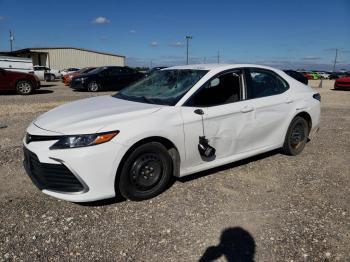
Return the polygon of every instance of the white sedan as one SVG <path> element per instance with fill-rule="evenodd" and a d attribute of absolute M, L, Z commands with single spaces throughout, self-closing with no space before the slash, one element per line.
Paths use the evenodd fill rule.
<path fill-rule="evenodd" d="M 93 201 L 113 197 L 120 194 L 129 200 L 144 200 L 155 196 L 165 190 L 172 176 L 180 177 L 280 148 L 285 154 L 297 156 L 319 128 L 320 112 L 320 95 L 311 88 L 295 80 L 280 70 L 264 66 L 244 64 L 230 65 L 215 64 L 179 66 L 163 69 L 111 96 L 102 96 L 76 101 L 56 108 L 40 116 L 28 127 L 24 142 L 25 168 L 34 183 L 46 194 L 62 199 L 75 202 Z"/>

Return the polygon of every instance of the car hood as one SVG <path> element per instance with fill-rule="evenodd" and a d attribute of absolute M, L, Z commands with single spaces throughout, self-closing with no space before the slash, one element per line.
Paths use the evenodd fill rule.
<path fill-rule="evenodd" d="M 335 81 L 338 82 L 350 82 L 350 77 L 342 77 L 340 78 L 339 78 Z"/>
<path fill-rule="evenodd" d="M 129 121 L 155 112 L 163 106 L 158 105 L 135 102 L 120 99 L 110 96 L 100 96 L 76 101 L 74 102 L 59 106 L 47 112 L 40 116 L 34 121 L 34 125 L 40 128 L 57 133 L 69 135 L 72 134 L 85 134 L 96 133 L 105 126 L 122 121 Z"/>

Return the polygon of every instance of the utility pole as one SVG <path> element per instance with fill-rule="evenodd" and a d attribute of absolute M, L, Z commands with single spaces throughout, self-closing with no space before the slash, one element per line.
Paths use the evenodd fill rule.
<path fill-rule="evenodd" d="M 11 30 L 9 31 L 9 35 L 10 39 L 9 37 L 10 41 L 10 50 L 12 53 L 13 49 L 13 45 L 14 37 Z"/>
<path fill-rule="evenodd" d="M 192 39 L 192 36 L 188 36 L 190 35 L 186 36 L 187 47 L 186 50 L 187 50 L 186 53 L 186 63 L 188 66 L 189 62 L 189 40 Z"/>
<path fill-rule="evenodd" d="M 219 65 L 220 61 L 220 53 L 218 49 L 217 58 L 217 62 Z"/>
<path fill-rule="evenodd" d="M 335 72 L 336 63 L 337 63 L 338 50 L 336 47 L 335 52 L 336 50 L 335 56 L 333 68 L 333 72 Z"/>

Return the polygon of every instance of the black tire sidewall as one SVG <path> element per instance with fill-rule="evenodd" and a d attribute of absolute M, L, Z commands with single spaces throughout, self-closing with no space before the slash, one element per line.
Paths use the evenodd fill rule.
<path fill-rule="evenodd" d="M 308 137 L 308 125 L 307 121 L 303 118 L 299 116 L 298 116 L 294 118 L 289 127 L 287 133 L 285 140 L 283 149 L 286 154 L 295 156 L 296 155 L 300 154 L 303 150 L 306 144 Z M 296 149 L 291 146 L 290 140 L 290 136 L 295 126 L 300 123 L 302 123 L 304 128 L 305 137 L 303 142 L 301 146 L 300 147 Z"/>
<path fill-rule="evenodd" d="M 29 95 L 33 93 L 33 86 L 31 82 L 27 80 L 21 80 L 17 82 L 16 85 L 16 92 L 21 95 Z M 23 93 L 20 91 L 18 85 L 22 82 L 26 82 L 30 85 L 31 89 L 29 93 Z"/>
<path fill-rule="evenodd" d="M 165 190 L 170 180 L 172 172 L 172 160 L 166 148 L 161 144 L 156 142 L 152 142 L 140 146 L 133 151 L 127 158 L 122 168 L 119 179 L 119 191 L 122 195 L 124 197 L 130 200 L 137 201 L 145 200 L 156 196 Z M 157 153 L 163 164 L 163 174 L 158 183 L 152 188 L 146 191 L 141 191 L 136 188 L 131 181 L 130 170 L 132 165 L 137 158 L 139 156 L 144 153 Z"/>
<path fill-rule="evenodd" d="M 88 83 L 87 86 L 87 90 L 90 92 L 96 92 L 100 91 L 101 87 L 99 83 L 95 81 L 92 81 Z M 90 84 L 93 84 L 91 83 L 96 83 L 98 87 L 98 89 L 96 90 L 91 90 L 90 88 Z"/>

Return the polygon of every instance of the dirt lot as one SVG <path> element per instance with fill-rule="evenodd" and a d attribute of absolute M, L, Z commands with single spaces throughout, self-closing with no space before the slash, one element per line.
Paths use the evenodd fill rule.
<path fill-rule="evenodd" d="M 349 261 L 350 257 L 350 114 L 350 91 L 332 91 L 333 81 L 323 81 L 323 88 L 317 88 L 322 96 L 322 111 L 321 128 L 316 138 L 309 143 L 302 154 L 296 157 L 290 157 L 274 152 L 266 154 L 183 179 L 177 180 L 171 188 L 157 198 L 143 202 L 125 202 L 107 201 L 85 205 L 81 205 L 58 200 L 43 194 L 32 184 L 22 168 L 21 141 L 27 126 L 36 116 L 59 104 L 90 96 L 91 94 L 74 92 L 57 82 L 43 87 L 38 94 L 27 97 L 9 94 L 0 95 L 0 122 L 9 126 L 0 130 L 0 260 L 104 260 L 127 261 L 211 261 L 219 256 L 221 260 L 236 258 L 244 253 L 258 261 Z M 320 81 L 312 81 L 311 85 L 317 87 Z"/>

